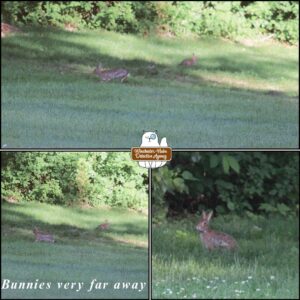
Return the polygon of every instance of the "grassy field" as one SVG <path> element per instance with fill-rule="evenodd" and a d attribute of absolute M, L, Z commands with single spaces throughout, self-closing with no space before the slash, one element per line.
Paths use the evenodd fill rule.
<path fill-rule="evenodd" d="M 189 221 L 185 220 L 163 224 L 153 227 L 153 298 L 176 298 L 181 299 L 185 298 L 222 299 L 247 299 L 251 298 L 258 299 L 299 299 L 299 220 L 294 218 L 286 219 L 273 217 L 269 219 L 259 218 L 253 221 L 246 218 L 232 217 L 218 217 L 212 220 L 212 228 L 229 233 L 235 237 L 239 245 L 239 249 L 234 253 L 223 250 L 209 252 L 202 248 L 199 237 L 194 227 L 198 220 L 194 218 Z"/>
<path fill-rule="evenodd" d="M 51 289 L 35 290 L 12 290 L 2 289 L 0 298 L 30 298 L 71 298 L 113 298 L 117 299 L 128 298 L 147 298 L 148 292 L 148 220 L 146 215 L 119 209 L 99 209 L 67 208 L 36 203 L 26 204 L 10 204 L 4 203 L 2 207 L 1 236 L 1 271 L 2 285 L 4 279 L 8 279 L 12 282 L 51 282 Z M 34 242 L 34 237 L 32 230 L 34 226 L 38 226 L 40 230 L 53 233 L 56 240 L 55 244 Z M 76 291 L 78 284 L 73 289 L 58 289 L 57 282 L 83 282 L 82 290 Z M 104 232 L 94 229 L 106 219 L 110 220 L 111 226 L 109 230 Z M 92 291 L 88 292 L 91 283 L 94 279 L 98 282 L 107 282 L 108 286 L 104 289 L 96 288 L 94 283 Z M 137 290 L 136 282 L 143 282 L 147 284 L 141 291 Z M 114 289 L 114 283 L 121 282 L 119 289 Z M 123 282 L 131 284 L 126 287 L 122 287 Z"/>
<path fill-rule="evenodd" d="M 24 34 L 1 39 L 2 129 L 2 146 L 9 148 L 20 147 L 68 147 L 127 148 L 140 145 L 142 130 L 158 130 L 159 137 L 166 136 L 170 145 L 175 148 L 200 147 L 298 147 L 298 48 L 273 43 L 248 47 L 242 44 L 212 39 L 190 40 L 168 39 L 153 37 L 146 38 L 109 32 L 81 32 L 73 33 L 48 29 L 24 29 Z M 128 68 L 131 75 L 126 83 L 114 82 L 102 83 L 91 73 L 99 61 L 107 68 L 122 67 Z M 190 57 L 193 52 L 200 58 L 196 66 L 186 69 L 177 65 L 185 57 Z M 156 69 L 149 71 L 148 67 L 149 63 L 156 63 Z"/>

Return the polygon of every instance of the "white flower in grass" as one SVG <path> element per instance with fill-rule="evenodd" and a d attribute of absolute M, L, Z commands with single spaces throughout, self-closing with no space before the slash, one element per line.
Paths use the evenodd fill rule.
<path fill-rule="evenodd" d="M 272 280 L 276 279 L 275 278 L 275 276 L 271 275 L 270 278 Z"/>
<path fill-rule="evenodd" d="M 252 279 L 252 276 L 248 276 L 248 279 Z"/>
<path fill-rule="evenodd" d="M 196 298 L 197 296 L 195 292 L 192 296 L 192 298 Z"/>
<path fill-rule="evenodd" d="M 214 279 L 218 280 L 220 278 L 218 277 L 214 277 Z"/>
<path fill-rule="evenodd" d="M 210 285 L 209 285 L 205 287 L 208 289 L 210 289 Z"/>
<path fill-rule="evenodd" d="M 224 279 L 221 281 L 224 283 L 227 281 Z"/>
<path fill-rule="evenodd" d="M 271 286 L 270 285 L 269 281 L 268 283 L 267 281 L 267 287 Z"/>
<path fill-rule="evenodd" d="M 217 286 L 215 286 L 212 288 L 213 290 L 217 288 Z"/>
<path fill-rule="evenodd" d="M 258 288 L 257 287 L 256 291 L 260 291 L 262 289 Z"/>
<path fill-rule="evenodd" d="M 245 284 L 247 282 L 245 281 L 241 281 L 241 284 Z"/>
<path fill-rule="evenodd" d="M 238 282 L 235 282 L 235 284 L 238 284 Z"/>

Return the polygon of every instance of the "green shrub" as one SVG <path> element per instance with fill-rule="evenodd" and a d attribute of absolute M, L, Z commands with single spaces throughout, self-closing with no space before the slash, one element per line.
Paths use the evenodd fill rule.
<path fill-rule="evenodd" d="M 299 190 L 299 154 L 286 152 L 282 153 L 246 152 L 227 153 L 223 152 L 216 153 L 210 152 L 184 152 L 174 154 L 171 164 L 164 168 L 153 171 L 153 198 L 154 212 L 161 216 L 161 211 L 166 212 L 170 215 L 187 212 L 194 213 L 206 208 L 214 209 L 218 212 L 232 211 L 240 213 L 245 211 L 256 212 L 262 211 L 268 213 L 275 212 L 283 215 L 298 212 Z"/>
<path fill-rule="evenodd" d="M 19 201 L 35 201 L 59 204 L 85 203 L 93 206 L 106 205 L 117 207 L 136 208 L 147 207 L 148 203 L 147 190 L 147 180 L 146 171 L 138 166 L 138 164 L 130 159 L 129 153 L 108 153 L 104 152 L 96 153 L 81 152 L 77 153 L 51 152 L 35 152 L 31 153 L 21 152 L 10 152 L 8 153 L 2 153 L 2 197 L 7 198 L 12 197 Z"/>
<path fill-rule="evenodd" d="M 192 34 L 200 36 L 209 35 L 218 37 L 235 38 L 243 36 L 253 36 L 259 33 L 266 34 L 273 34 L 276 39 L 294 44 L 298 42 L 299 5 L 298 1 L 189 1 L 111 1 L 5 1 L 1 2 L 2 13 L 1 17 L 4 21 L 23 24 L 46 25 L 61 27 L 66 23 L 71 23 L 80 28 L 102 29 L 126 33 L 140 33 L 162 31 L 166 31 L 178 36 Z"/>

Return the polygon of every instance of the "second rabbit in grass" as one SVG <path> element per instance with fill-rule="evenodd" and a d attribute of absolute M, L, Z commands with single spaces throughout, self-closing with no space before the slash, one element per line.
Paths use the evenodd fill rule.
<path fill-rule="evenodd" d="M 110 224 L 106 218 L 105 222 L 100 224 L 97 228 L 103 231 L 108 230 L 110 228 Z"/>
<path fill-rule="evenodd" d="M 121 79 L 121 83 L 122 82 L 129 76 L 129 74 L 128 70 L 122 68 L 110 69 L 103 69 L 101 64 L 98 64 L 93 73 L 97 75 L 102 81 L 110 81 L 114 79 Z"/>

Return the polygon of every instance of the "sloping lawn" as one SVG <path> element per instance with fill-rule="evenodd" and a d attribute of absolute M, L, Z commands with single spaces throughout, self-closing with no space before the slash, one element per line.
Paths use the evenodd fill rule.
<path fill-rule="evenodd" d="M 106 32 L 81 32 L 75 33 L 27 28 L 24 34 L 9 37 L 2 39 L 2 55 L 1 59 L 2 75 L 2 146 L 7 148 L 30 147 L 61 147 L 127 148 L 140 145 L 142 130 L 157 130 L 160 137 L 166 136 L 170 145 L 174 148 L 195 147 L 199 148 L 272 147 L 298 147 L 298 48 L 275 44 L 268 44 L 250 48 L 237 43 L 212 39 L 188 40 L 150 38 Z M 100 61 L 107 68 L 123 67 L 129 70 L 130 76 L 126 82 L 101 82 L 91 72 Z M 190 57 L 193 52 L 200 58 L 196 65 L 188 69 L 177 65 L 183 58 Z M 154 70 L 149 68 L 150 63 L 156 64 Z"/>
<path fill-rule="evenodd" d="M 41 284 L 45 283 L 44 288 L 18 289 L 2 288 L 2 298 L 26 298 L 30 299 L 37 298 L 87 298 L 144 299 L 148 297 L 148 219 L 146 215 L 140 214 L 119 209 L 93 209 L 67 208 L 43 204 L 32 203 L 30 204 L 2 204 L 1 240 L 2 254 L 1 258 L 2 282 L 6 280 L 7 287 L 13 283 L 30 282 Z M 55 243 L 35 242 L 32 230 L 35 225 L 41 230 L 54 234 Z M 110 230 L 102 231 L 95 228 L 106 219 L 110 221 Z M 58 288 L 58 283 L 67 284 Z M 70 283 L 74 283 L 73 290 Z M 81 289 L 78 283 L 82 283 Z M 103 283 L 107 283 L 105 289 Z M 50 287 L 46 288 L 48 282 Z M 94 279 L 94 284 L 90 287 Z"/>

